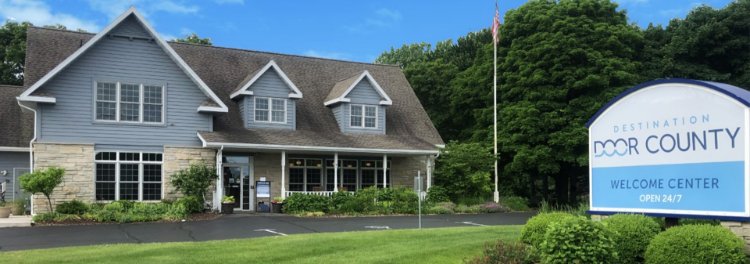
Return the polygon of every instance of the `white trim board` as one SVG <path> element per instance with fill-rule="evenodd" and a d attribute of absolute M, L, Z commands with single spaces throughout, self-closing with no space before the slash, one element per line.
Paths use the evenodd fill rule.
<path fill-rule="evenodd" d="M 49 103 L 55 103 L 55 98 L 49 97 L 32 96 L 31 94 L 40 88 L 92 47 L 96 44 L 112 30 L 132 14 L 141 25 L 142 25 L 155 41 L 168 55 L 188 76 L 202 91 L 208 97 L 216 103 L 219 107 L 198 107 L 198 111 L 217 112 L 228 112 L 228 108 L 218 97 L 169 45 L 160 36 L 134 7 L 130 7 L 129 9 L 118 17 L 111 23 L 82 46 L 22 93 L 16 100 L 23 101 Z"/>
<path fill-rule="evenodd" d="M 378 103 L 381 105 L 392 105 L 392 100 L 385 92 L 382 88 L 375 80 L 366 69 L 347 89 L 347 90 L 338 97 L 328 101 L 324 103 L 324 106 L 327 106 L 341 102 L 350 102 L 351 100 L 345 97 L 365 78 L 369 79 L 368 80 L 384 100 L 382 100 Z"/>
<path fill-rule="evenodd" d="M 269 60 L 271 61 L 267 64 L 260 70 L 245 84 L 239 90 L 235 92 L 230 95 L 230 99 L 233 99 L 238 96 L 243 95 L 253 95 L 253 91 L 249 90 L 250 86 L 255 83 L 258 79 L 270 69 L 272 68 L 280 75 L 282 79 L 288 86 L 292 91 L 292 93 L 289 93 L 289 98 L 302 98 L 302 94 L 300 90 L 296 86 L 281 69 L 274 60 Z"/>
<path fill-rule="evenodd" d="M 29 152 L 31 148 L 27 147 L 8 147 L 0 146 L 0 152 Z"/>
<path fill-rule="evenodd" d="M 217 142 L 207 142 L 198 132 L 197 136 L 201 140 L 203 148 L 221 148 L 225 147 L 232 148 L 245 148 L 270 150 L 293 151 L 318 151 L 329 152 L 350 153 L 373 154 L 401 154 L 424 155 L 435 155 L 440 152 L 437 150 L 425 150 L 403 149 L 388 149 L 366 148 L 336 147 L 314 146 L 292 145 L 261 144 L 245 143 Z"/>

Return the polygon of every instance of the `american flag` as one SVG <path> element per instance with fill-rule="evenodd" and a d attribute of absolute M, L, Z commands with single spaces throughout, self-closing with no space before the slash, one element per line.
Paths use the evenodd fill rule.
<path fill-rule="evenodd" d="M 497 3 L 496 1 L 496 10 L 495 15 L 493 19 L 492 28 L 492 34 L 494 43 L 497 44 L 499 40 L 498 32 L 499 28 L 499 13 Z"/>

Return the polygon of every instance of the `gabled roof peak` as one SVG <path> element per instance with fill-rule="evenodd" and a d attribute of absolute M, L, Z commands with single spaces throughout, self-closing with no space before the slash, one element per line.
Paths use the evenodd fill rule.
<path fill-rule="evenodd" d="M 21 94 L 17 99 L 20 101 L 25 101 L 47 103 L 56 103 L 56 98 L 34 95 L 33 93 L 71 64 L 119 25 L 129 17 L 133 16 L 155 41 L 190 79 L 201 89 L 203 93 L 215 103 L 215 106 L 199 106 L 197 111 L 202 112 L 228 112 L 228 108 L 191 68 L 185 62 L 159 35 L 146 21 L 133 5 L 111 23 L 87 42 L 32 85 Z"/>
<path fill-rule="evenodd" d="M 392 100 L 366 69 L 362 73 L 343 80 L 336 83 L 323 104 L 326 106 L 342 102 L 350 102 L 350 98 L 346 98 L 353 89 L 361 82 L 365 80 L 369 81 L 378 94 L 380 95 L 382 99 L 379 103 L 381 105 L 392 105 Z"/>
<path fill-rule="evenodd" d="M 233 99 L 238 96 L 243 95 L 253 95 L 253 91 L 249 90 L 253 83 L 254 83 L 262 76 L 271 69 L 275 70 L 292 91 L 289 95 L 289 98 L 302 98 L 302 93 L 296 86 L 288 77 L 272 58 L 264 67 L 250 74 L 244 81 L 240 83 L 237 89 L 230 95 L 230 99 Z"/>

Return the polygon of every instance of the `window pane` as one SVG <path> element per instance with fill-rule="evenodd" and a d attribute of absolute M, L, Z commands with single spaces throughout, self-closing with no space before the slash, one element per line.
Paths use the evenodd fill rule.
<path fill-rule="evenodd" d="M 365 168 L 375 168 L 376 164 L 376 161 L 370 160 L 364 160 L 366 161 L 362 161 L 362 167 Z"/>
<path fill-rule="evenodd" d="M 143 161 L 162 161 L 162 154 L 160 153 L 143 153 Z"/>
<path fill-rule="evenodd" d="M 370 117 L 375 117 L 376 115 L 376 108 L 373 106 L 365 106 L 365 116 Z"/>
<path fill-rule="evenodd" d="M 162 110 L 163 106 L 161 105 L 148 104 L 144 104 L 144 116 L 143 121 L 146 122 L 153 122 L 158 123 L 162 122 Z"/>
<path fill-rule="evenodd" d="M 361 127 L 362 125 L 361 117 L 360 116 L 356 116 L 352 115 L 351 118 L 351 124 L 349 124 L 353 127 Z"/>
<path fill-rule="evenodd" d="M 98 160 L 116 160 L 116 152 L 100 152 L 96 154 L 95 159 Z"/>
<path fill-rule="evenodd" d="M 374 170 L 362 170 L 361 173 L 361 187 L 362 189 L 373 186 L 375 185 L 376 179 L 375 181 L 376 171 Z"/>
<path fill-rule="evenodd" d="M 143 200 L 161 200 L 161 183 L 144 183 L 143 186 Z"/>
<path fill-rule="evenodd" d="M 112 102 L 96 102 L 96 119 L 99 120 L 116 120 L 116 103 Z"/>
<path fill-rule="evenodd" d="M 136 182 L 139 180 L 138 177 L 139 176 L 138 169 L 139 165 L 137 164 L 120 164 L 120 180 L 122 185 L 122 182 Z"/>
<path fill-rule="evenodd" d="M 304 169 L 297 168 L 293 168 L 289 170 L 290 174 L 289 180 L 289 184 L 303 184 L 304 182 Z"/>
<path fill-rule="evenodd" d="M 361 116 L 362 114 L 362 110 L 361 105 L 352 105 L 351 108 L 351 114 L 352 116 L 356 115 L 357 116 Z"/>
<path fill-rule="evenodd" d="M 255 98 L 256 108 L 257 109 L 262 109 L 267 110 L 269 109 L 268 102 L 268 98 Z"/>
<path fill-rule="evenodd" d="M 146 182 L 160 182 L 162 178 L 161 172 L 162 170 L 162 166 L 158 164 L 144 164 L 143 167 L 143 181 Z"/>
<path fill-rule="evenodd" d="M 275 122 L 285 122 L 285 112 L 283 111 L 274 111 L 276 110 L 272 111 L 272 121 Z"/>
<path fill-rule="evenodd" d="M 134 152 L 121 152 L 120 155 L 119 159 L 122 161 L 139 161 L 140 159 L 140 153 Z"/>
<path fill-rule="evenodd" d="M 340 161 L 342 167 L 351 168 L 357 168 L 357 161 L 355 160 L 343 160 L 345 161 Z"/>
<path fill-rule="evenodd" d="M 116 101 L 116 84 L 114 83 L 103 83 L 99 82 L 101 83 L 97 83 L 97 101 L 112 101 L 112 102 Z"/>
<path fill-rule="evenodd" d="M 96 164 L 96 181 L 107 181 L 114 182 L 115 180 L 115 164 Z"/>
<path fill-rule="evenodd" d="M 144 86 L 144 103 L 153 104 L 162 104 L 162 87 L 160 86 Z"/>
<path fill-rule="evenodd" d="M 120 120 L 123 121 L 139 121 L 139 104 L 127 103 L 121 103 L 120 106 Z"/>
<path fill-rule="evenodd" d="M 285 100 L 283 99 L 273 99 L 272 102 L 272 110 L 279 110 L 283 111 L 285 108 Z"/>
<path fill-rule="evenodd" d="M 120 200 L 138 200 L 138 183 L 122 183 L 121 181 L 120 186 Z"/>
<path fill-rule="evenodd" d="M 321 173 L 321 169 L 312 169 L 308 168 L 307 171 L 307 191 L 322 191 L 321 184 L 322 180 Z"/>
<path fill-rule="evenodd" d="M 258 121 L 269 121 L 268 111 L 266 110 L 257 110 L 256 108 L 255 115 L 255 120 Z"/>
<path fill-rule="evenodd" d="M 132 102 L 139 103 L 140 93 L 139 85 L 135 84 L 121 84 L 120 100 L 123 102 Z"/>
<path fill-rule="evenodd" d="M 344 169 L 342 170 L 343 174 L 342 181 L 343 183 L 341 184 L 343 187 L 345 189 L 340 191 L 356 191 L 357 170 L 355 169 Z"/>
<path fill-rule="evenodd" d="M 306 166 L 313 167 L 321 167 L 322 165 L 322 160 L 318 159 L 307 159 L 306 162 Z"/>
<path fill-rule="evenodd" d="M 326 172 L 326 191 L 333 191 L 334 189 L 334 169 L 327 169 Z"/>
<path fill-rule="evenodd" d="M 105 200 L 103 201 L 115 200 L 115 184 L 114 182 L 108 183 L 101 183 L 97 182 L 95 185 L 95 192 L 96 200 Z"/>
<path fill-rule="evenodd" d="M 304 166 L 305 162 L 304 159 L 290 159 L 289 161 L 289 165 L 292 167 L 300 166 Z"/>
<path fill-rule="evenodd" d="M 365 127 L 370 128 L 375 128 L 376 126 L 376 118 L 372 117 L 365 117 Z"/>

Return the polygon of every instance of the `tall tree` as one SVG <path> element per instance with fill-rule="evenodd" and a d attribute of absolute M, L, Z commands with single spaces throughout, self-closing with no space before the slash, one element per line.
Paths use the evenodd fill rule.
<path fill-rule="evenodd" d="M 213 44 L 212 43 L 210 38 L 203 38 L 199 37 L 196 33 L 191 33 L 182 38 L 175 39 L 174 41 L 178 42 L 205 45 L 211 46 Z"/>
<path fill-rule="evenodd" d="M 17 23 L 18 22 L 7 21 L 0 29 L 0 84 L 21 85 L 23 84 L 23 74 L 25 62 L 26 38 L 26 30 L 31 24 L 27 22 Z"/>

